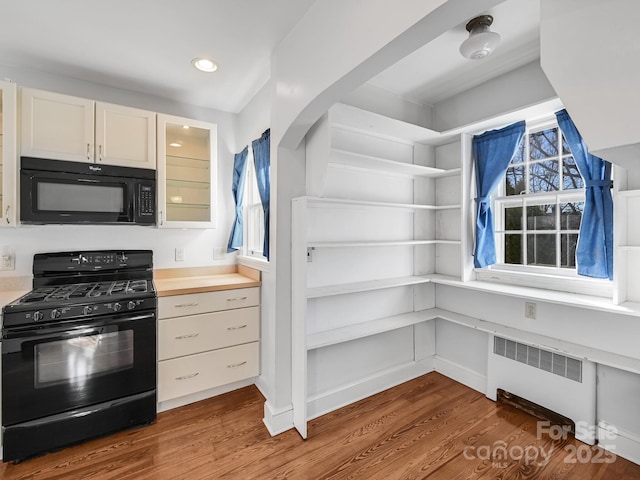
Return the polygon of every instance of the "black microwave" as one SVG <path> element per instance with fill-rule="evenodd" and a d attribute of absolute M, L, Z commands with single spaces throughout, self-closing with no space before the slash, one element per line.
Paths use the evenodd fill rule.
<path fill-rule="evenodd" d="M 105 224 L 156 225 L 156 172 L 150 169 L 65 161 L 27 157 L 21 157 L 20 180 L 20 219 L 22 223 L 33 224 Z"/>

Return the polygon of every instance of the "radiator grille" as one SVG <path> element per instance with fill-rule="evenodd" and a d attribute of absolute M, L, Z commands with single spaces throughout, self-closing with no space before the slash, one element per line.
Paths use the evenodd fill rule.
<path fill-rule="evenodd" d="M 502 356 L 519 362 L 563 377 L 577 382 L 582 383 L 582 362 L 573 358 L 503 338 L 494 336 L 494 354 Z"/>

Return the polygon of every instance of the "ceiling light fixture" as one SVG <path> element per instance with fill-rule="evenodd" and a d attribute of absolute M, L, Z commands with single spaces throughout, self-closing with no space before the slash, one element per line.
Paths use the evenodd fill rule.
<path fill-rule="evenodd" d="M 171 147 L 178 148 L 182 147 L 181 143 L 173 142 L 168 145 Z"/>
<path fill-rule="evenodd" d="M 493 22 L 493 17 L 489 15 L 483 15 L 472 19 L 466 24 L 466 29 L 469 33 L 469 37 L 461 44 L 459 49 L 461 54 L 466 58 L 475 60 L 484 58 L 491 54 L 500 43 L 500 35 L 489 30 L 489 28 Z"/>
<path fill-rule="evenodd" d="M 215 72 L 219 66 L 215 62 L 210 59 L 206 58 L 194 58 L 192 61 L 193 66 L 197 69 L 201 71 L 210 73 L 211 72 Z"/>

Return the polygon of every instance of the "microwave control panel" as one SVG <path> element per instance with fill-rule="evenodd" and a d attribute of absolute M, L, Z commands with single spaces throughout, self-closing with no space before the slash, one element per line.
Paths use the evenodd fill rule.
<path fill-rule="evenodd" d="M 155 193 L 153 185 L 147 184 L 139 184 L 138 199 L 139 197 L 139 212 L 141 216 L 155 216 Z"/>

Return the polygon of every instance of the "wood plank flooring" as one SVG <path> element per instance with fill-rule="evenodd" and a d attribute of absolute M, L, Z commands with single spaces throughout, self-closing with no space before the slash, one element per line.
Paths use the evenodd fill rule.
<path fill-rule="evenodd" d="M 437 373 L 431 373 L 311 421 L 308 440 L 303 441 L 293 429 L 271 439 L 262 422 L 264 398 L 253 386 L 160 414 L 156 423 L 148 427 L 122 432 L 17 464 L 1 464 L 0 479 L 48 479 L 136 480 L 273 479 L 311 480 L 322 479 L 416 479 L 445 480 L 462 479 L 625 480 L 640 479 L 640 467 L 595 447 L 589 447 L 571 438 L 552 439 L 547 435 L 538 436 L 536 419 L 509 406 L 496 404 L 480 394 Z"/>

